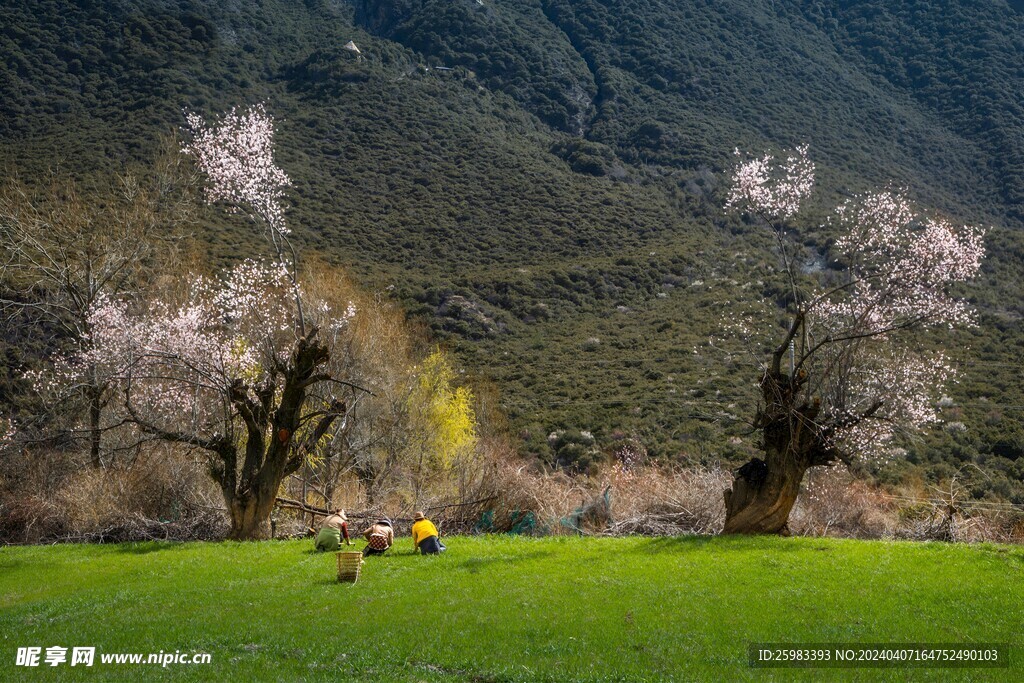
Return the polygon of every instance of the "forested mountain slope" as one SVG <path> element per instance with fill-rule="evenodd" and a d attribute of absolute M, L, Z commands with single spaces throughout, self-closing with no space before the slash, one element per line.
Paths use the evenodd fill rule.
<path fill-rule="evenodd" d="M 552 458 L 546 435 L 557 429 L 591 430 L 601 444 L 634 434 L 659 458 L 726 459 L 750 447 L 733 439 L 753 410 L 752 367 L 728 365 L 696 351 L 735 303 L 778 294 L 762 281 L 772 258 L 767 234 L 722 212 L 723 184 L 735 147 L 753 151 L 809 143 L 820 170 L 819 218 L 836 197 L 891 183 L 955 219 L 993 225 L 985 279 L 966 292 L 982 309 L 981 326 L 959 337 L 966 377 L 955 389 L 948 420 L 966 425 L 966 431 L 938 431 L 911 448 L 911 459 L 933 478 L 971 459 L 995 474 L 978 480 L 975 492 L 1024 500 L 1024 432 L 1021 428 L 1022 196 L 1024 185 L 1024 18 L 1018 3 L 738 0 L 435 0 L 93 1 L 11 0 L 0 6 L 0 164 L 24 178 L 39 178 L 50 168 L 70 172 L 85 180 L 151 159 L 161 137 L 181 129 L 184 108 L 209 114 L 262 99 L 279 122 L 279 161 L 292 178 L 290 220 L 300 239 L 404 303 L 460 354 L 471 374 L 496 386 L 523 450 Z M 221 259 L 247 255 L 244 229 L 218 222 L 203 234 Z M 812 219 L 796 226 L 812 257 L 826 248 L 829 230 Z M 9 348 L 9 375 L 22 360 Z M 362 54 L 344 48 L 352 39 Z"/>

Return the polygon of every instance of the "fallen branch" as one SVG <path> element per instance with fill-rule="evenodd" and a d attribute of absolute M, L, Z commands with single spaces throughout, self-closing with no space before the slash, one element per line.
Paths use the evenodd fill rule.
<path fill-rule="evenodd" d="M 325 517 L 333 514 L 333 510 L 314 506 L 292 499 L 278 496 L 275 501 L 275 505 L 281 508 L 298 510 L 305 513 Z M 381 514 L 379 510 L 368 510 L 364 511 L 346 511 L 346 516 L 351 519 L 367 519 L 372 517 L 379 518 L 386 516 Z M 388 517 L 393 522 L 413 521 L 411 517 Z"/>
<path fill-rule="evenodd" d="M 324 516 L 332 514 L 329 510 L 308 505 L 296 500 L 291 499 L 278 496 L 275 502 L 277 506 L 288 509 L 296 509 L 307 513 Z"/>
<path fill-rule="evenodd" d="M 486 498 L 474 501 L 463 503 L 442 505 L 440 506 L 435 506 L 424 508 L 427 510 L 437 510 L 458 507 L 463 507 L 485 503 L 497 499 L 499 496 L 491 496 Z"/>
<path fill-rule="evenodd" d="M 333 514 L 333 510 L 306 504 L 294 499 L 278 496 L 275 501 L 276 506 L 283 509 L 296 510 L 306 514 L 324 517 Z M 351 520 L 360 520 L 364 523 L 369 523 L 369 519 L 379 519 L 386 516 L 392 523 L 410 524 L 415 521 L 412 516 L 388 516 L 378 509 L 372 509 L 361 511 L 347 511 L 346 515 Z M 458 503 L 427 507 L 426 511 L 436 511 L 480 505 L 495 500 L 498 496 L 489 497 L 464 503 Z M 471 521 L 460 517 L 448 519 L 441 517 L 448 529 L 460 525 L 464 526 Z"/>

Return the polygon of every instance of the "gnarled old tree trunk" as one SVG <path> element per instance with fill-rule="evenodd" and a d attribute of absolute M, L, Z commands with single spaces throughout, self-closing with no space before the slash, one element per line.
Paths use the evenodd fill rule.
<path fill-rule="evenodd" d="M 328 348 L 316 341 L 316 328 L 296 341 L 279 382 L 270 381 L 254 388 L 239 380 L 229 388 L 227 397 L 244 424 L 246 433 L 243 441 L 221 434 L 211 438 L 164 429 L 141 418 L 129 403 L 128 408 L 137 424 L 145 431 L 166 440 L 195 446 L 211 452 L 210 474 L 220 486 L 230 517 L 229 538 L 235 540 L 256 540 L 269 537 L 271 513 L 282 481 L 300 467 L 337 418 L 345 414 L 346 405 L 338 400 L 307 415 L 308 389 L 320 382 L 339 381 L 320 371 L 330 358 Z"/>
<path fill-rule="evenodd" d="M 774 449 L 766 454 L 766 459 L 754 458 L 737 470 L 732 488 L 725 491 L 726 519 L 723 534 L 788 534 L 788 518 L 798 496 L 800 485 L 807 468 L 785 451 Z"/>
<path fill-rule="evenodd" d="M 780 372 L 778 360 L 782 352 L 778 350 L 775 364 L 763 376 L 760 383 L 765 405 L 757 414 L 754 424 L 762 433 L 761 448 L 765 454 L 764 459 L 754 458 L 736 471 L 732 488 L 725 492 L 726 518 L 723 534 L 788 534 L 788 518 L 797 498 L 804 474 L 810 467 L 827 464 L 835 460 L 838 454 L 829 444 L 829 428 L 820 423 L 820 404 L 800 396 L 807 377 L 801 370 L 790 376 Z"/>
<path fill-rule="evenodd" d="M 271 496 L 265 496 L 241 498 L 235 498 L 232 502 L 229 512 L 231 521 L 229 536 L 230 540 L 254 540 L 270 538 L 270 517 L 276 497 L 276 493 Z"/>
<path fill-rule="evenodd" d="M 243 461 L 237 477 L 223 475 L 234 472 L 234 455 L 225 464 L 220 481 L 231 518 L 230 538 L 236 540 L 254 540 L 268 538 L 270 534 L 270 517 L 282 480 L 299 469 L 336 419 L 345 413 L 345 405 L 337 401 L 321 412 L 315 426 L 304 424 L 303 415 L 309 387 L 332 378 L 318 372 L 330 357 L 327 347 L 315 341 L 316 329 L 297 341 L 285 370 L 279 397 L 273 382 L 252 391 L 239 381 L 231 390 L 230 397 L 245 425 L 247 433 Z"/>
<path fill-rule="evenodd" d="M 260 540 L 269 538 L 271 534 L 270 519 L 281 485 L 287 475 L 297 470 L 299 465 L 304 462 L 305 452 L 294 453 L 286 462 L 267 461 L 250 479 L 245 489 L 240 486 L 232 491 L 224 490 L 230 518 L 230 528 L 228 537 L 232 540 Z"/>

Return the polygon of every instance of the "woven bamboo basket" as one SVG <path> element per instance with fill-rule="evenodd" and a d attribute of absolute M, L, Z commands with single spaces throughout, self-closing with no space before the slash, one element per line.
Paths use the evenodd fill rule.
<path fill-rule="evenodd" d="M 363 556 L 361 552 L 357 551 L 341 551 L 336 553 L 337 558 L 338 578 L 338 582 L 343 582 L 356 583 L 359 577 L 361 567 L 363 563 Z"/>

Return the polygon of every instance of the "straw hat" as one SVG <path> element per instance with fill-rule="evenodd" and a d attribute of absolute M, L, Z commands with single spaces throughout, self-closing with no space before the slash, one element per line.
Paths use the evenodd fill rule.
<path fill-rule="evenodd" d="M 424 514 L 420 511 L 416 511 L 414 514 L 414 519 L 415 521 L 424 520 L 425 518 Z"/>

